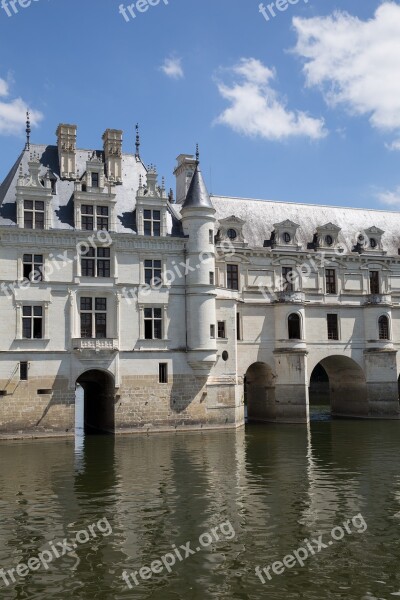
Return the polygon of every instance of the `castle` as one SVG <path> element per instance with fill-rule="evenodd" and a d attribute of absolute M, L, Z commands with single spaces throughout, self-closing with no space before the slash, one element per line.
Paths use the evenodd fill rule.
<path fill-rule="evenodd" d="M 281 423 L 308 423 L 311 396 L 324 392 L 336 417 L 399 418 L 398 388 L 400 331 L 400 213 L 393 212 L 210 196 L 203 179 L 198 155 L 180 154 L 177 159 L 175 200 L 158 178 L 155 166 L 145 167 L 140 155 L 140 140 L 137 134 L 135 154 L 122 152 L 122 130 L 105 130 L 102 150 L 77 149 L 77 126 L 62 123 L 57 129 L 57 145 L 38 145 L 28 142 L 0 187 L 0 435 L 74 433 L 76 388 L 84 390 L 84 417 L 86 432 L 124 432 L 236 427 L 243 424 L 245 402 L 249 419 Z"/>

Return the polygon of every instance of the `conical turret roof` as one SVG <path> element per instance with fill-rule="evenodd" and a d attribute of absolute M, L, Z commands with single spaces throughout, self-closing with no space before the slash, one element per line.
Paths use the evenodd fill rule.
<path fill-rule="evenodd" d="M 194 208 L 198 207 L 203 208 L 209 208 L 213 209 L 209 194 L 206 187 L 199 164 L 197 164 L 196 169 L 194 174 L 185 200 L 181 208 Z"/>

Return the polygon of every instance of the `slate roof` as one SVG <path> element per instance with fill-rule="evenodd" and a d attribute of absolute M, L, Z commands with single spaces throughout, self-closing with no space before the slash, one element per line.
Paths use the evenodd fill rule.
<path fill-rule="evenodd" d="M 372 226 L 376 226 L 385 232 L 382 237 L 383 249 L 390 255 L 397 255 L 400 247 L 400 212 L 379 210 L 351 208 L 335 206 L 261 200 L 216 196 L 211 196 L 211 200 L 216 211 L 216 219 L 223 219 L 234 215 L 244 220 L 243 233 L 246 242 L 252 247 L 262 247 L 265 240 L 269 240 L 275 224 L 287 220 L 300 224 L 297 234 L 298 239 L 304 250 L 312 243 L 317 227 L 331 222 L 341 228 L 337 241 L 345 248 L 345 252 L 352 252 L 359 234 Z"/>
<path fill-rule="evenodd" d="M 182 208 L 213 208 L 200 168 L 198 164 L 197 165 L 190 184 L 185 201 L 183 203 Z"/>
<path fill-rule="evenodd" d="M 31 154 L 36 153 L 39 157 L 41 165 L 40 176 L 45 175 L 48 166 L 57 179 L 56 193 L 53 197 L 53 229 L 74 229 L 74 210 L 73 203 L 74 181 L 60 180 L 59 170 L 58 151 L 57 146 L 31 145 L 30 151 L 23 151 L 0 187 L 0 226 L 16 226 L 16 207 L 15 198 L 20 164 L 22 164 L 23 174 L 28 173 L 28 164 Z M 136 194 L 139 187 L 139 176 L 141 175 L 145 183 L 147 170 L 143 163 L 133 155 L 122 154 L 122 170 L 123 184 L 112 187 L 112 193 L 116 194 L 117 222 L 117 233 L 136 233 L 135 211 L 136 203 Z M 183 236 L 180 219 L 172 206 L 168 205 L 168 234 L 176 236 Z M 76 150 L 76 167 L 81 177 L 86 170 L 86 164 L 93 151 L 85 150 Z M 103 157 L 103 152 L 97 150 L 97 155 Z"/>
<path fill-rule="evenodd" d="M 236 216 L 244 221 L 243 236 L 250 247 L 262 248 L 265 240 L 269 240 L 275 224 L 288 220 L 301 224 L 297 235 L 301 245 L 305 251 L 313 241 L 317 228 L 331 222 L 341 228 L 338 241 L 345 248 L 345 252 L 352 252 L 359 234 L 374 226 L 384 231 L 382 239 L 384 250 L 390 255 L 398 256 L 400 245 L 400 212 L 298 203 L 217 196 L 209 196 L 203 181 L 198 178 L 193 181 L 192 192 L 188 192 L 188 199 L 200 199 L 207 207 L 210 198 L 218 220 Z M 59 180 L 58 150 L 56 146 L 31 145 L 30 152 L 23 151 L 0 186 L 0 226 L 16 227 L 15 187 L 17 183 L 20 163 L 27 174 L 30 154 L 35 152 L 40 157 L 41 167 L 41 174 L 45 175 L 48 165 L 57 178 L 57 194 L 53 196 L 54 215 L 53 222 L 53 229 L 73 229 L 73 202 L 74 182 Z M 122 163 L 123 185 L 118 185 L 113 188 L 117 203 L 117 232 L 135 234 L 136 230 L 135 216 L 136 194 L 139 184 L 139 174 L 145 182 L 147 169 L 134 155 L 122 154 Z M 180 220 L 181 205 L 168 205 L 168 234 L 179 237 L 184 235 Z M 77 167 L 81 176 L 85 172 L 87 159 L 92 150 L 77 150 L 76 155 Z M 102 151 L 97 151 L 98 156 L 103 156 Z"/>

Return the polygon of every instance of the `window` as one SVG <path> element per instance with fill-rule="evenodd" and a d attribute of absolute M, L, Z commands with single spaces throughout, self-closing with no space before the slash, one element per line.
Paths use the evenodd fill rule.
<path fill-rule="evenodd" d="M 211 339 L 215 339 L 215 326 L 216 325 L 212 324 L 210 326 L 210 337 Z"/>
<path fill-rule="evenodd" d="M 242 338 L 241 333 L 241 319 L 240 314 L 238 311 L 236 314 L 236 338 L 239 342 Z"/>
<path fill-rule="evenodd" d="M 111 271 L 110 248 L 100 247 L 95 248 L 91 247 L 81 253 L 81 270 L 82 276 L 91 277 L 111 277 Z"/>
<path fill-rule="evenodd" d="M 144 308 L 144 325 L 145 339 L 162 339 L 162 308 Z"/>
<path fill-rule="evenodd" d="M 285 291 L 294 291 L 294 285 L 293 281 L 294 277 L 293 271 L 291 267 L 282 267 L 282 290 Z"/>
<path fill-rule="evenodd" d="M 28 379 L 28 362 L 20 362 L 20 380 L 23 381 L 27 381 Z"/>
<path fill-rule="evenodd" d="M 210 285 L 214 285 L 215 283 L 215 279 L 214 272 L 210 271 L 209 274 L 209 281 Z"/>
<path fill-rule="evenodd" d="M 291 237 L 289 233 L 287 232 L 286 231 L 283 235 L 283 239 L 286 244 L 289 244 L 291 241 Z"/>
<path fill-rule="evenodd" d="M 94 188 L 98 188 L 99 186 L 99 173 L 97 172 L 92 172 L 91 177 L 92 183 L 92 187 Z"/>
<path fill-rule="evenodd" d="M 327 324 L 328 340 L 338 340 L 339 338 L 338 325 L 338 315 L 336 314 L 328 314 L 327 317 Z"/>
<path fill-rule="evenodd" d="M 375 238 L 370 238 L 370 247 L 374 249 L 375 248 L 377 247 L 377 242 Z"/>
<path fill-rule="evenodd" d="M 24 339 L 41 339 L 43 336 L 43 310 L 42 306 L 22 306 L 22 334 Z"/>
<path fill-rule="evenodd" d="M 159 383 L 162 384 L 167 384 L 168 382 L 168 367 L 167 363 L 159 363 Z"/>
<path fill-rule="evenodd" d="M 23 256 L 23 278 L 28 280 L 32 282 L 38 282 L 43 280 L 43 275 L 42 271 L 43 267 L 43 255 L 25 254 Z"/>
<path fill-rule="evenodd" d="M 333 237 L 331 235 L 327 235 L 325 238 L 325 242 L 327 246 L 332 246 L 333 244 Z"/>
<path fill-rule="evenodd" d="M 229 230 L 228 228 L 227 234 L 228 238 L 232 241 L 236 239 L 237 237 L 237 233 L 235 229 L 231 228 Z"/>
<path fill-rule="evenodd" d="M 370 271 L 369 273 L 370 287 L 370 293 L 373 294 L 380 294 L 380 286 L 379 275 L 379 271 Z"/>
<path fill-rule="evenodd" d="M 24 200 L 24 227 L 30 229 L 44 229 L 44 218 L 45 212 L 44 201 L 30 200 Z"/>
<path fill-rule="evenodd" d="M 159 237 L 161 234 L 161 210 L 144 210 L 144 236 L 152 236 Z"/>
<path fill-rule="evenodd" d="M 327 269 L 325 270 L 326 292 L 328 294 L 336 294 L 336 273 L 335 269 Z"/>
<path fill-rule="evenodd" d="M 390 339 L 389 332 L 389 320 L 387 316 L 384 315 L 379 318 L 378 322 L 379 330 L 379 339 L 382 340 L 388 340 Z"/>
<path fill-rule="evenodd" d="M 226 338 L 225 323 L 224 321 L 218 321 L 217 325 L 218 329 L 218 338 L 222 338 L 222 339 Z"/>
<path fill-rule="evenodd" d="M 213 230 L 209 230 L 209 242 L 210 244 L 214 244 L 214 232 Z"/>
<path fill-rule="evenodd" d="M 161 260 L 145 260 L 145 282 L 147 285 L 154 286 L 161 285 L 162 281 L 161 276 L 161 272 L 162 264 Z"/>
<path fill-rule="evenodd" d="M 81 297 L 80 302 L 81 338 L 90 338 L 103 339 L 107 337 L 107 299 L 103 298 Z"/>
<path fill-rule="evenodd" d="M 296 339 L 297 340 L 301 339 L 301 322 L 300 315 L 296 314 L 297 313 L 293 313 L 289 315 L 288 320 L 288 338 L 292 340 L 292 339 Z"/>
<path fill-rule="evenodd" d="M 238 265 L 232 264 L 227 264 L 227 288 L 233 290 L 239 290 Z"/>
<path fill-rule="evenodd" d="M 94 230 L 95 224 L 97 230 L 109 230 L 109 210 L 107 206 L 81 205 L 81 228 L 84 230 Z"/>

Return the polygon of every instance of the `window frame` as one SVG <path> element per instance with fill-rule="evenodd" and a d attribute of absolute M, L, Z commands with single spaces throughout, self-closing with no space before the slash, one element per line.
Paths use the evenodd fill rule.
<path fill-rule="evenodd" d="M 168 378 L 168 363 L 163 362 L 159 362 L 159 384 L 165 385 L 169 383 Z"/>
<path fill-rule="evenodd" d="M 302 319 L 299 313 L 294 312 L 289 314 L 287 318 L 287 322 L 288 340 L 302 340 Z M 291 322 L 294 322 L 294 318 L 296 318 L 296 324 L 291 327 Z M 298 333 L 300 335 L 294 335 L 294 333 Z"/>
<path fill-rule="evenodd" d="M 330 341 L 339 341 L 340 339 L 339 322 L 339 318 L 337 313 L 327 313 L 326 317 L 327 329 L 327 339 Z M 331 322 L 334 317 L 334 329 L 335 331 L 332 330 L 332 322 L 330 323 L 330 319 L 331 320 Z M 331 331 L 330 329 L 331 326 Z"/>
<path fill-rule="evenodd" d="M 39 230 L 45 230 L 46 222 L 46 204 L 44 200 L 28 199 L 23 199 L 23 221 L 24 229 Z M 32 213 L 32 227 L 27 227 L 27 213 Z M 43 227 L 37 226 L 37 218 L 38 214 L 43 216 Z M 43 208 L 37 208 L 37 204 L 43 205 Z M 30 202 L 33 207 L 26 207 Z"/>
<path fill-rule="evenodd" d="M 234 291 L 239 291 L 239 265 L 235 263 L 227 263 L 226 268 L 226 285 L 227 289 Z M 236 287 L 234 286 L 236 282 Z"/>
<path fill-rule="evenodd" d="M 143 235 L 147 237 L 161 237 L 162 209 L 147 208 L 143 208 Z M 154 214 L 158 213 L 159 217 L 155 219 Z M 150 213 L 150 216 L 147 215 Z"/>
<path fill-rule="evenodd" d="M 21 304 L 22 331 L 22 339 L 27 340 L 40 340 L 44 339 L 45 325 L 45 319 L 44 308 L 42 304 Z M 40 323 L 40 335 L 35 335 L 35 330 L 37 326 L 37 323 Z M 26 330 L 26 326 L 29 322 L 29 335 L 25 335 Z M 35 308 L 37 313 L 41 313 L 35 315 Z"/>
<path fill-rule="evenodd" d="M 370 294 L 377 295 L 381 294 L 380 274 L 379 270 L 370 270 L 369 273 L 369 280 Z"/>
<path fill-rule="evenodd" d="M 325 290 L 326 294 L 335 295 L 337 295 L 337 270 L 334 268 L 326 268 L 325 271 Z"/>
<path fill-rule="evenodd" d="M 27 252 L 22 255 L 22 276 L 23 280 L 27 280 L 31 283 L 38 283 L 44 281 L 44 254 L 39 254 L 31 253 Z M 31 269 L 28 276 L 25 275 L 25 268 L 27 267 Z M 36 273 L 39 275 L 36 278 L 31 276 Z M 26 257 L 30 257 L 30 259 L 26 259 Z"/>
<path fill-rule="evenodd" d="M 163 308 L 159 306 L 145 306 L 143 310 L 143 339 L 148 340 L 163 340 L 164 328 Z M 155 316 L 155 311 L 159 311 L 160 316 Z M 151 311 L 150 316 L 146 316 L 146 314 L 149 315 L 149 311 Z"/>
<path fill-rule="evenodd" d="M 79 313 L 80 335 L 80 339 L 107 339 L 109 318 L 108 317 L 108 306 L 107 297 L 99 296 L 91 296 L 93 295 L 85 296 L 83 295 L 79 297 Z M 90 328 L 91 335 L 83 335 L 83 321 L 81 317 L 85 315 L 90 316 L 90 324 L 85 326 Z M 104 331 L 104 335 L 98 335 L 99 330 L 98 327 L 99 323 L 98 322 L 97 316 L 105 316 Z M 82 308 L 82 300 L 90 300 L 90 308 Z M 97 308 L 98 303 L 96 303 L 101 300 L 105 302 L 105 308 Z"/>
<path fill-rule="evenodd" d="M 391 339 L 390 320 L 388 316 L 389 315 L 384 314 L 379 316 L 378 321 L 378 339 L 382 341 L 388 341 Z M 383 318 L 385 320 L 385 324 L 382 328 L 382 322 Z"/>
<path fill-rule="evenodd" d="M 80 253 L 80 273 L 82 277 L 101 278 L 108 278 L 112 277 L 112 263 L 111 248 L 108 246 L 97 246 L 95 247 L 91 246 Z M 98 274 L 102 271 L 107 274 Z M 92 268 L 88 267 L 92 264 Z M 104 251 L 104 256 L 101 255 Z"/>
<path fill-rule="evenodd" d="M 143 276 L 145 284 L 155 288 L 159 288 L 163 283 L 163 263 L 162 259 L 156 258 L 144 258 L 143 263 Z M 159 266 L 155 266 L 155 263 L 159 263 Z M 147 264 L 145 263 L 151 263 L 151 265 Z M 154 281 L 158 279 L 158 282 Z M 147 276 L 150 274 L 150 277 Z"/>
<path fill-rule="evenodd" d="M 217 321 L 217 338 L 220 339 L 227 339 L 226 332 L 226 322 L 224 321 Z"/>
<path fill-rule="evenodd" d="M 282 291 L 287 292 L 291 292 L 295 291 L 295 288 L 294 281 L 290 281 L 288 280 L 289 274 L 291 279 L 293 279 L 293 273 L 294 271 L 292 266 L 282 266 Z"/>

